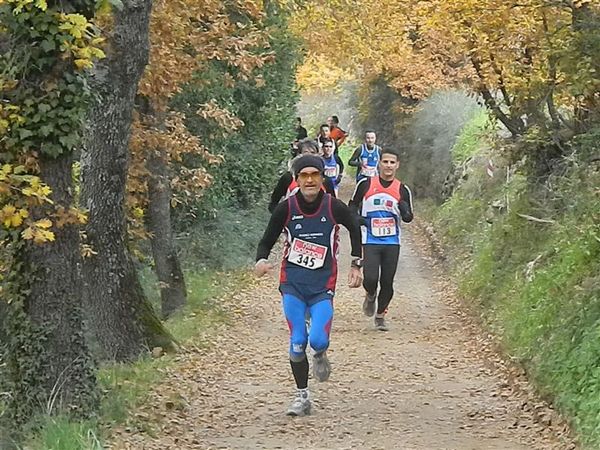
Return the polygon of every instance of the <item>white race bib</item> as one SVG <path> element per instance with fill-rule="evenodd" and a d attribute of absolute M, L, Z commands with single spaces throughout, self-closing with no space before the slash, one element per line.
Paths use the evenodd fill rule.
<path fill-rule="evenodd" d="M 338 173 L 338 172 L 337 168 L 326 168 L 324 173 L 326 177 L 330 178 L 334 178 L 337 177 Z"/>
<path fill-rule="evenodd" d="M 288 257 L 288 261 L 305 268 L 313 270 L 323 267 L 326 258 L 328 247 L 317 244 L 308 242 L 295 238 L 292 243 Z"/>
<path fill-rule="evenodd" d="M 383 237 L 392 236 L 396 235 L 396 220 L 393 218 L 371 218 L 371 231 L 374 237 Z"/>
<path fill-rule="evenodd" d="M 363 166 L 361 170 L 361 175 L 368 177 L 373 177 L 377 175 L 377 167 Z"/>

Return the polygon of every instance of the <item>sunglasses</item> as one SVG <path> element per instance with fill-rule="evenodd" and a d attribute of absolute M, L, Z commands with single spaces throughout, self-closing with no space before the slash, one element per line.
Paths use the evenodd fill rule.
<path fill-rule="evenodd" d="M 300 180 L 317 179 L 321 178 L 321 173 L 319 172 L 310 172 L 308 173 L 306 172 L 302 172 L 298 174 L 298 179 Z"/>
<path fill-rule="evenodd" d="M 333 145 L 324 145 L 325 148 L 333 148 Z"/>

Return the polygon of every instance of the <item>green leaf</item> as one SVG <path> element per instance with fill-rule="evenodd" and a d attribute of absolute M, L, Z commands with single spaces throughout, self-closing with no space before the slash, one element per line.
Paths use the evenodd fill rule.
<path fill-rule="evenodd" d="M 70 135 L 61 136 L 59 139 L 60 142 L 65 148 L 70 150 L 76 146 L 79 141 L 78 136 L 75 134 L 68 134 Z"/>
<path fill-rule="evenodd" d="M 49 112 L 52 108 L 51 105 L 49 105 L 45 103 L 40 103 L 38 106 L 38 111 L 41 113 L 45 113 Z"/>
<path fill-rule="evenodd" d="M 44 51 L 48 52 L 56 50 L 56 45 L 55 41 L 46 39 L 47 40 L 45 40 L 41 42 L 41 46 Z"/>
<path fill-rule="evenodd" d="M 44 154 L 54 157 L 56 157 L 63 153 L 63 149 L 60 145 L 52 143 L 47 143 L 43 146 L 42 150 Z"/>
<path fill-rule="evenodd" d="M 24 140 L 28 138 L 29 137 L 33 136 L 34 133 L 30 130 L 23 128 L 21 129 L 19 129 L 19 136 L 21 140 Z"/>
<path fill-rule="evenodd" d="M 122 10 L 124 6 L 121 0 L 97 0 L 96 3 L 96 8 L 98 12 L 109 12 L 111 7 L 114 7 L 120 11 Z"/>
<path fill-rule="evenodd" d="M 54 128 L 52 125 L 44 125 L 39 128 L 39 132 L 42 136 L 46 137 L 50 135 L 52 132 Z"/>

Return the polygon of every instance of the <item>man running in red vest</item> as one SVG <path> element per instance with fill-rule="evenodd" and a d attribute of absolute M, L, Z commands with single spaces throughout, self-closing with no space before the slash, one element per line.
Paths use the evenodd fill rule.
<path fill-rule="evenodd" d="M 283 230 L 286 240 L 280 275 L 280 291 L 282 295 L 282 305 L 290 332 L 289 354 L 291 367 L 297 390 L 295 398 L 287 411 L 287 415 L 302 416 L 310 413 L 311 407 L 308 385 L 309 364 L 306 353 L 308 343 L 315 352 L 313 362 L 313 376 L 320 381 L 326 381 L 330 375 L 331 367 L 326 354 L 333 317 L 333 298 L 335 293 L 338 268 L 338 223 L 347 228 L 350 234 L 352 261 L 348 281 L 350 287 L 359 287 L 362 281 L 360 229 L 356 217 L 344 203 L 323 191 L 324 165 L 322 158 L 315 155 L 304 155 L 294 162 L 294 173 L 300 191 L 277 205 L 257 249 L 255 272 L 260 278 L 274 267 L 268 261 L 269 254 Z M 305 319 L 308 314 L 312 323 L 308 332 Z"/>
<path fill-rule="evenodd" d="M 364 279 L 363 286 L 366 292 L 363 307 L 364 314 L 370 317 L 375 314 L 375 328 L 383 332 L 389 330 L 384 318 L 394 292 L 393 283 L 397 268 L 401 241 L 401 221 L 410 223 L 413 219 L 411 190 L 396 178 L 396 173 L 399 167 L 399 156 L 390 150 L 381 150 L 381 157 L 379 161 L 379 175 L 362 179 L 357 184 L 349 206 L 360 218 L 362 229 Z M 379 284 L 379 292 L 376 296 Z"/>

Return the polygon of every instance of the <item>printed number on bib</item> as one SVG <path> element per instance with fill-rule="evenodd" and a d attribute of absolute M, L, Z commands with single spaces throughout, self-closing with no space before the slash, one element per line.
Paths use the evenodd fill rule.
<path fill-rule="evenodd" d="M 326 168 L 324 174 L 325 172 L 325 176 L 329 178 L 333 178 L 337 177 L 337 168 Z"/>
<path fill-rule="evenodd" d="M 392 236 L 396 235 L 396 222 L 394 218 L 371 218 L 371 228 L 373 236 L 377 237 L 381 237 Z"/>
<path fill-rule="evenodd" d="M 317 244 L 308 242 L 295 238 L 292 243 L 290 251 L 287 259 L 290 262 L 311 270 L 318 269 L 324 266 L 328 247 Z"/>
<path fill-rule="evenodd" d="M 365 176 L 370 177 L 374 177 L 377 173 L 377 168 L 375 167 L 362 167 L 361 172 L 362 175 Z"/>

